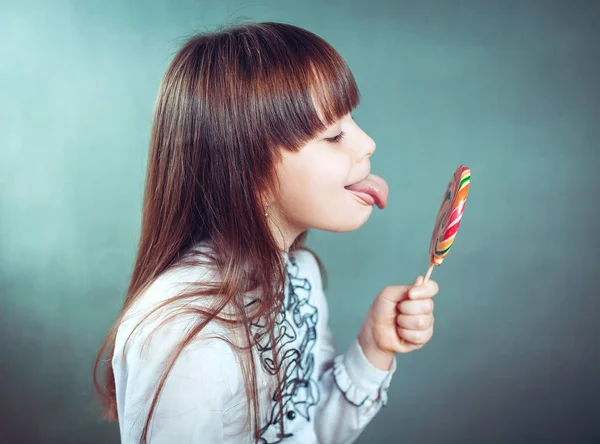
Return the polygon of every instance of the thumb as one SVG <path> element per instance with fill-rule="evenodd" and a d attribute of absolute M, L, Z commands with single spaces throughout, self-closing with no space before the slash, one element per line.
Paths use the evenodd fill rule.
<path fill-rule="evenodd" d="M 408 299 L 408 293 L 412 286 L 413 285 L 388 285 L 382 290 L 378 296 L 384 300 L 391 303 L 396 304 L 404 300 Z"/>
<path fill-rule="evenodd" d="M 384 298 L 391 302 L 398 303 L 408 298 L 408 293 L 414 286 L 422 284 L 424 280 L 424 276 L 418 276 L 414 283 L 410 285 L 390 285 L 385 288 L 382 292 L 384 294 Z"/>
<path fill-rule="evenodd" d="M 408 292 L 415 286 L 419 285 L 423 283 L 424 277 L 419 275 L 412 285 L 392 285 L 387 287 L 386 298 L 392 302 L 399 303 L 404 300 L 409 299 Z"/>

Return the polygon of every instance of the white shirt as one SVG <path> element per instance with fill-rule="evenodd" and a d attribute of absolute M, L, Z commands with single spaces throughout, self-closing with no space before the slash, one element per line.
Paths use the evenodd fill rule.
<path fill-rule="evenodd" d="M 273 378 L 269 373 L 269 348 L 257 351 L 257 371 L 261 412 L 262 443 L 353 443 L 374 416 L 387 403 L 387 391 L 396 366 L 395 358 L 390 371 L 378 370 L 367 360 L 357 340 L 342 354 L 337 355 L 328 323 L 328 309 L 316 260 L 307 250 L 284 254 L 288 275 L 286 279 L 285 308 L 278 320 L 275 330 L 278 348 L 283 345 L 283 364 L 286 368 L 283 398 L 286 437 L 279 436 L 278 404 L 273 401 Z M 220 443 L 251 443 L 244 385 L 235 352 L 227 342 L 217 339 L 210 339 L 201 334 L 180 355 L 163 389 L 149 431 L 149 444 Z M 141 349 L 150 332 L 164 319 L 164 308 L 157 318 L 151 317 L 140 326 L 132 336 L 123 354 L 123 346 L 132 329 L 153 306 L 175 295 L 185 287 L 184 283 L 208 278 L 208 270 L 197 267 L 193 269 L 166 271 L 140 296 L 118 329 L 113 364 L 120 432 L 123 444 L 137 444 L 147 417 L 152 398 L 169 354 L 180 340 L 190 322 L 190 317 L 172 320 L 152 335 L 151 342 Z M 215 333 L 219 329 L 210 324 L 202 331 Z M 260 331 L 260 325 L 253 325 L 252 333 Z"/>

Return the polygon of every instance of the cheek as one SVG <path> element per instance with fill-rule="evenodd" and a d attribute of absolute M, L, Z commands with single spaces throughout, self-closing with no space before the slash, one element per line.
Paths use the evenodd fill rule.
<path fill-rule="evenodd" d="M 308 211 L 313 210 L 322 211 L 324 206 L 333 205 L 345 196 L 346 192 L 344 187 L 348 179 L 350 164 L 344 155 L 336 158 L 325 157 L 313 162 L 308 163 L 299 168 L 289 171 L 282 177 L 282 200 L 285 200 L 285 205 L 292 208 L 296 211 Z"/>

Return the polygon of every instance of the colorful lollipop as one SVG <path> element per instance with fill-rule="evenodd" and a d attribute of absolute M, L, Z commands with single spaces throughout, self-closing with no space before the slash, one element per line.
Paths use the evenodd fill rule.
<path fill-rule="evenodd" d="M 424 279 L 424 283 L 428 280 L 432 272 L 434 266 L 439 266 L 449 251 L 455 239 L 461 220 L 463 214 L 470 185 L 470 180 L 471 174 L 469 168 L 461 165 L 456 170 L 444 194 L 434 227 L 430 247 L 430 266 Z"/>

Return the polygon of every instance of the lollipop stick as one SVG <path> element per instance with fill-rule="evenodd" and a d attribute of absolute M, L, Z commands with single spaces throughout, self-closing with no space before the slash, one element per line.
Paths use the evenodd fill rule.
<path fill-rule="evenodd" d="M 429 279 L 433 270 L 434 266 L 434 264 L 431 264 L 427 271 L 426 276 L 424 278 L 423 283 L 427 282 Z"/>

